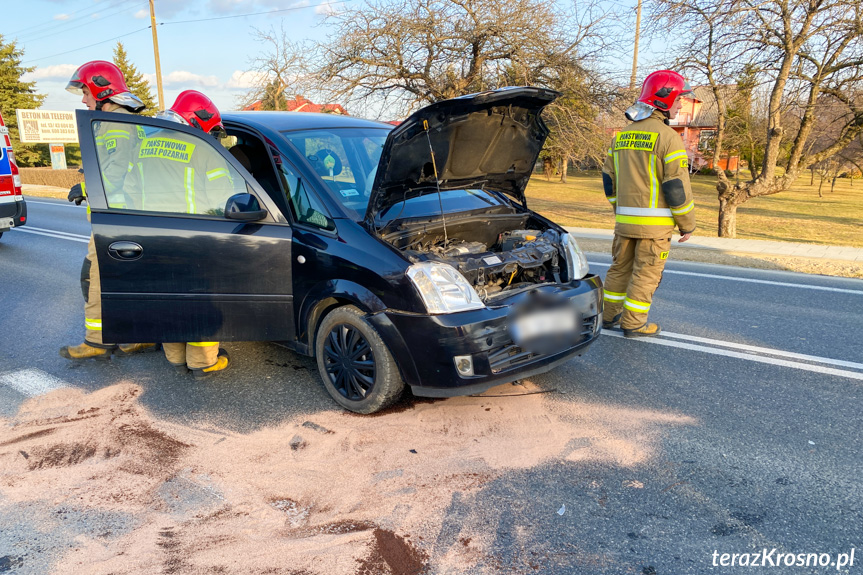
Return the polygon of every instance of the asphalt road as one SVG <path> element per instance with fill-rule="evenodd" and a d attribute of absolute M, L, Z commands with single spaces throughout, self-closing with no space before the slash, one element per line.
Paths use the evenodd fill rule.
<path fill-rule="evenodd" d="M 672 261 L 656 296 L 650 320 L 660 322 L 666 335 L 654 341 L 626 340 L 613 333 L 602 336 L 586 355 L 534 380 L 554 402 L 578 401 L 688 419 L 691 424 L 662 427 L 658 451 L 645 463 L 630 468 L 594 462 L 554 462 L 524 471 L 508 473 L 471 495 L 456 493 L 435 545 L 435 553 L 455 544 L 461 525 L 481 524 L 496 536 L 490 560 L 504 573 L 593 574 L 804 573 L 863 572 L 863 416 L 863 281 Z M 174 374 L 160 353 L 75 365 L 57 356 L 59 346 L 81 341 L 83 317 L 78 276 L 89 230 L 84 210 L 62 201 L 30 198 L 28 227 L 5 234 L 0 242 L 0 416 L 12 416 L 27 394 L 2 383 L 4 374 L 36 369 L 84 390 L 95 390 L 125 380 L 143 387 L 142 403 L 158 417 L 189 424 L 204 421 L 241 433 L 270 426 L 298 414 L 334 409 L 317 376 L 313 361 L 270 343 L 227 344 L 234 366 L 217 382 L 199 386 Z M 0 572 L 46 572 L 57 550 L 70 543 L 32 532 L 38 543 L 21 543 L 28 518 L 4 513 L 0 520 Z M 854 567 L 733 567 L 719 565 L 722 553 L 750 553 L 774 550 L 784 553 L 857 553 Z M 592 268 L 604 276 L 609 257 L 590 253 Z M 12 560 L 28 552 L 28 566 L 16 567 Z"/>

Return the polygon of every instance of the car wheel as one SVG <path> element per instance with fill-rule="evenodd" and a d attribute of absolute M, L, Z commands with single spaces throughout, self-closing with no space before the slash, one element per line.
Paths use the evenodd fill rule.
<path fill-rule="evenodd" d="M 374 413 L 396 401 L 404 390 L 404 384 L 395 361 L 374 327 L 364 319 L 365 313 L 353 306 L 344 306 L 334 310 L 324 317 L 317 330 L 315 348 L 317 366 L 325 387 L 331 396 L 343 407 L 354 412 L 364 414 Z"/>

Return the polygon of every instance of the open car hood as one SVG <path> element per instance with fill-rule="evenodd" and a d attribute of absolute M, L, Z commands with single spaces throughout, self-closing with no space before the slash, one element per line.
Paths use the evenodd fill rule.
<path fill-rule="evenodd" d="M 365 218 L 368 223 L 373 222 L 378 213 L 405 199 L 436 192 L 435 165 L 440 189 L 484 188 L 505 193 L 525 205 L 524 190 L 549 131 L 540 117 L 541 110 L 560 94 L 552 90 L 529 87 L 509 87 L 434 103 L 414 113 L 390 133 L 383 147 Z M 434 153 L 433 164 L 430 146 Z"/>

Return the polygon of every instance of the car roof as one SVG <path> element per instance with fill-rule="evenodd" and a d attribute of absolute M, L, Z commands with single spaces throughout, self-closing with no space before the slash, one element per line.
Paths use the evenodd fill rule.
<path fill-rule="evenodd" d="M 230 112 L 222 115 L 223 121 L 244 125 L 266 131 L 280 132 L 284 131 L 335 128 L 378 128 L 393 129 L 393 125 L 388 123 L 335 114 L 295 112 L 255 111 L 248 111 L 244 112 Z"/>

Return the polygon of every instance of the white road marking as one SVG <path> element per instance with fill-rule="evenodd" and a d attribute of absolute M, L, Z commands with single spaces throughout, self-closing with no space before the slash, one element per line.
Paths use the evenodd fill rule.
<path fill-rule="evenodd" d="M 747 278 L 710 274 L 665 269 L 663 273 L 668 274 L 673 274 L 707 278 L 712 279 L 718 279 L 761 284 L 786 287 L 792 287 L 806 289 L 826 291 L 858 295 L 863 295 L 863 290 L 856 290 L 804 284 Z M 608 267 L 612 264 L 597 262 L 587 262 L 591 265 Z"/>
<path fill-rule="evenodd" d="M 854 369 L 863 370 L 863 363 L 859 363 L 842 360 L 838 360 L 816 356 L 784 351 L 771 348 L 762 347 L 688 335 L 662 331 L 661 336 L 677 339 L 742 350 L 757 353 L 777 356 L 850 368 Z"/>
<path fill-rule="evenodd" d="M 61 388 L 68 387 L 67 383 L 49 374 L 38 369 L 25 369 L 16 371 L 0 374 L 0 384 L 6 385 L 29 397 L 35 396 L 50 392 Z"/>
<path fill-rule="evenodd" d="M 673 347 L 756 362 L 808 371 L 817 373 L 849 378 L 863 381 L 863 373 L 804 363 L 740 352 L 669 340 L 658 337 L 637 338 L 637 341 Z M 624 339 L 624 333 L 603 329 L 601 334 Z M 816 356 L 806 356 L 812 361 L 818 361 L 822 363 L 839 361 L 826 358 L 816 358 Z M 781 350 L 770 350 L 775 356 L 791 352 L 781 352 Z M 722 342 L 727 346 L 728 342 Z"/>
<path fill-rule="evenodd" d="M 76 205 L 72 203 L 51 202 L 39 201 L 27 199 L 25 200 L 27 204 L 38 204 L 55 206 L 68 207 L 79 209 L 86 209 L 86 206 L 82 205 Z"/>
<path fill-rule="evenodd" d="M 58 234 L 64 236 L 70 236 L 76 238 L 89 238 L 89 236 L 61 231 L 28 226 L 25 230 L 21 231 L 34 230 L 39 231 L 47 233 Z"/>
<path fill-rule="evenodd" d="M 12 228 L 13 231 L 22 232 L 62 239 L 63 239 L 85 243 L 89 243 L 89 236 L 84 236 L 71 234 L 67 234 L 64 232 L 42 231 L 38 228 L 26 227 L 20 227 L 16 228 Z"/>

